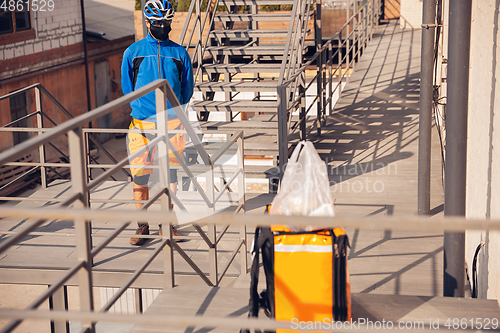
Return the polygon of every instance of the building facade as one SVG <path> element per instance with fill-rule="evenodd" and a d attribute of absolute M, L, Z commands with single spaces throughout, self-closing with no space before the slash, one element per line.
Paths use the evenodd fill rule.
<path fill-rule="evenodd" d="M 500 129 L 500 83 L 500 34 L 499 30 L 500 14 L 500 0 L 472 0 L 469 80 L 467 145 L 466 186 L 466 217 L 473 219 L 500 219 L 500 137 L 498 133 Z M 500 299 L 500 259 L 498 255 L 500 248 L 500 231 L 481 231 L 467 230 L 466 235 L 466 250 L 465 257 L 468 277 L 472 293 L 479 298 Z M 437 81 L 440 86 L 440 104 L 446 104 L 447 86 L 446 80 L 448 51 L 449 4 L 451 0 L 442 0 L 443 26 L 439 47 Z M 437 114 L 435 118 L 443 140 L 443 147 L 446 148 L 446 112 L 453 112 L 444 105 L 437 105 L 436 110 Z M 419 0 L 407 0 L 415 3 Z"/>
<path fill-rule="evenodd" d="M 84 52 L 81 0 L 65 0 L 64 5 L 58 1 L 46 1 L 47 7 L 17 8 L 22 11 L 0 10 L 0 97 L 36 83 L 41 83 L 67 111 L 74 117 L 122 96 L 120 70 L 123 51 L 136 40 L 134 34 L 126 36 L 119 36 L 110 40 L 87 33 L 87 58 Z M 33 89 L 20 95 L 0 101 L 0 127 L 35 111 L 35 94 Z M 130 110 L 127 106 L 113 112 L 112 116 L 95 122 L 92 127 L 117 128 L 128 128 Z M 42 96 L 42 110 L 48 118 L 44 119 L 44 127 L 52 127 L 51 121 L 59 125 L 69 119 L 49 98 Z M 0 135 L 0 152 L 29 138 L 35 134 L 23 132 L 8 133 L 3 131 Z M 17 127 L 36 127 L 36 116 L 16 123 Z M 47 161 L 56 160 L 61 156 L 52 149 L 47 149 Z M 55 143 L 61 150 L 66 151 L 66 140 L 63 136 Z M 109 139 L 110 135 L 100 135 L 101 142 Z M 86 62 L 88 66 L 88 91 L 85 67 Z M 6 182 L 5 178 L 0 180 L 0 185 Z M 36 155 L 28 158 L 37 161 Z M 108 11 L 115 11 L 110 5 Z"/>
<path fill-rule="evenodd" d="M 500 219 L 500 213 L 500 64 L 500 0 L 473 0 L 470 55 L 469 88 L 468 138 L 467 153 L 467 171 L 466 214 L 468 218 L 483 218 Z M 479 298 L 500 299 L 500 231 L 467 231 L 466 236 L 466 257 L 470 282 L 477 274 L 477 294 Z M 475 265 L 476 271 L 472 271 Z"/>

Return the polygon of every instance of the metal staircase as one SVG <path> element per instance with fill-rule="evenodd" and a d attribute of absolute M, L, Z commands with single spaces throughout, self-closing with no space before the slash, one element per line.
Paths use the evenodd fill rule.
<path fill-rule="evenodd" d="M 273 157 L 274 167 L 279 164 L 279 156 L 288 155 L 289 146 L 288 138 L 292 133 L 287 129 L 293 125 L 292 113 L 300 106 L 298 102 L 291 107 L 299 91 L 299 85 L 304 85 L 305 76 L 303 56 L 309 46 L 316 46 L 320 36 L 314 8 L 311 4 L 312 0 L 210 0 L 203 15 L 201 11 L 203 0 L 193 0 L 179 42 L 186 47 L 191 54 L 196 75 L 195 91 L 201 92 L 202 98 L 194 103 L 203 133 L 232 133 L 236 130 L 243 130 L 245 137 L 245 154 Z M 253 178 L 270 178 L 271 184 L 276 184 L 279 178 L 280 169 L 267 166 L 255 166 L 246 170 L 246 176 Z M 279 96 L 278 87 L 301 70 L 301 74 L 295 79 L 294 84 L 286 88 L 286 99 L 282 102 L 283 96 Z M 290 5 L 291 11 L 286 12 L 266 12 L 260 9 L 262 5 Z M 287 106 L 284 118 L 278 115 L 278 105 L 285 102 Z M 279 135 L 280 119 L 286 128 L 286 137 Z M 208 143 L 208 150 L 211 145 L 218 149 L 217 143 Z M 287 147 L 280 154 L 280 144 Z"/>

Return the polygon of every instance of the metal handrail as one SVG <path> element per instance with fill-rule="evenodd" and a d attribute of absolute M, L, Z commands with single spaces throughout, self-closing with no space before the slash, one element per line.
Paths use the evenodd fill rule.
<path fill-rule="evenodd" d="M 170 164 L 168 150 L 172 151 L 186 173 L 190 172 L 188 167 L 170 141 L 165 110 L 169 101 L 184 128 L 178 132 L 187 133 L 205 164 L 213 171 L 216 161 L 234 144 L 238 145 L 239 152 L 237 169 L 222 191 L 226 191 L 231 183 L 238 178 L 240 197 L 238 209 L 244 205 L 243 131 L 235 133 L 231 139 L 210 156 L 204 148 L 167 80 L 157 80 L 129 94 L 87 113 L 72 119 L 47 131 L 40 131 L 39 135 L 0 154 L 0 165 L 4 165 L 15 159 L 61 135 L 68 134 L 70 155 L 70 164 L 74 193 L 71 197 L 59 203 L 59 207 L 66 207 L 72 204 L 78 208 L 89 208 L 90 190 L 121 169 L 127 164 L 129 159 L 142 154 L 147 148 L 146 146 L 114 165 L 94 180 L 88 182 L 85 171 L 87 167 L 85 157 L 83 139 L 86 134 L 83 130 L 83 126 L 92 120 L 105 115 L 139 97 L 155 90 L 157 105 L 157 137 L 150 142 L 151 146 L 157 144 L 160 157 L 160 166 L 165 164 L 167 169 L 159 169 L 163 176 L 162 189 L 148 200 L 139 210 L 142 214 L 149 206 L 160 200 L 162 212 L 169 211 L 171 199 L 180 207 L 185 210 L 184 206 L 168 188 L 170 174 L 168 170 Z M 174 248 L 179 252 L 207 284 L 214 286 L 218 284 L 233 261 L 236 253 L 240 250 L 242 267 L 247 271 L 246 252 L 246 230 L 241 231 L 238 245 L 222 275 L 217 273 L 217 265 L 215 224 L 212 228 L 214 232 L 207 236 L 200 228 L 196 228 L 209 245 L 210 256 L 215 262 L 210 261 L 210 277 L 209 279 L 175 242 L 171 229 L 172 221 L 167 221 L 167 230 L 160 247 L 139 268 L 104 307 L 102 311 L 107 311 L 121 295 L 139 276 L 163 249 L 171 254 Z M 81 277 L 83 269 L 89 277 L 80 282 L 80 288 L 91 293 L 92 287 L 91 269 L 93 258 L 124 230 L 130 223 L 137 220 L 128 218 L 95 248 L 91 249 L 91 226 L 82 227 L 80 221 L 90 222 L 81 216 L 75 220 L 76 252 L 81 264 L 65 275 L 63 283 L 78 272 Z M 0 254 L 46 222 L 45 218 L 39 217 L 22 231 L 11 236 L 0 244 Z M 193 175 L 192 180 L 209 207 L 214 207 L 222 195 L 215 196 L 213 180 L 207 179 L 207 188 L 203 190 Z M 165 261 L 165 266 L 171 268 L 164 273 L 170 274 L 171 286 L 174 282 L 173 257 Z M 81 299 L 83 309 L 92 309 L 92 295 Z M 17 326 L 21 321 L 13 321 L 1 332 L 8 332 Z M 42 296 L 46 299 L 55 290 L 51 289 Z M 34 302 L 28 309 L 36 308 L 39 304 Z M 38 167 L 48 163 L 39 163 Z"/>
<path fill-rule="evenodd" d="M 126 291 L 155 258 L 158 256 L 165 246 L 172 241 L 169 239 L 164 239 L 160 244 L 146 260 L 133 274 L 112 297 L 101 309 L 99 312 L 103 313 L 108 311 L 114 304 Z"/>
<path fill-rule="evenodd" d="M 7 207 L 0 210 L 0 218 L 38 218 L 48 220 L 73 220 L 80 219 L 90 221 L 107 221 L 111 223 L 121 223 L 124 219 L 135 221 L 147 218 L 152 223 L 163 223 L 175 220 L 179 217 L 189 217 L 196 220 L 201 220 L 205 223 L 210 224 L 253 227 L 277 225 L 286 225 L 300 227 L 324 228 L 337 227 L 354 229 L 383 230 L 387 229 L 411 231 L 422 230 L 430 230 L 438 232 L 445 231 L 484 230 L 500 230 L 500 219 L 470 218 L 455 216 L 443 216 L 430 218 L 426 216 L 409 216 L 355 217 L 337 216 L 333 217 L 325 216 L 307 216 L 259 215 L 247 214 L 237 215 L 228 213 L 206 216 L 200 213 L 178 213 L 155 211 L 122 211 L 124 212 L 106 210 L 70 209 L 52 208 L 48 209 L 20 208 Z M 23 232 L 23 237 L 28 234 Z"/>
<path fill-rule="evenodd" d="M 308 135 L 305 124 L 308 114 L 316 102 L 317 108 L 317 118 L 312 125 L 310 131 L 316 126 L 319 135 L 321 135 L 321 124 L 326 121 L 327 107 L 330 115 L 333 107 L 333 94 L 338 91 L 340 98 L 343 78 L 348 78 L 350 67 L 354 68 L 355 60 L 360 54 L 373 33 L 374 23 L 379 21 L 374 18 L 380 16 L 380 0 L 371 0 L 353 12 L 343 26 L 329 39 L 317 49 L 316 53 L 291 76 L 277 86 L 278 98 L 278 118 L 279 156 L 283 156 L 278 162 L 281 180 L 288 158 L 288 140 L 299 127 L 301 140 L 305 140 Z M 307 68 L 315 63 L 316 61 L 317 73 L 306 86 L 302 82 Z M 317 86 L 317 93 L 307 109 L 305 104 L 306 92 L 315 82 Z M 291 113 L 300 108 L 299 120 L 291 127 Z M 342 32 L 352 24 L 355 28 L 342 39 Z M 333 69 L 333 62 L 334 57 L 338 58 L 337 66 Z M 337 50 L 333 53 L 334 41 L 338 40 Z M 336 72 L 338 81 L 334 86 L 333 81 Z M 341 55 L 341 50 L 346 47 L 345 55 Z M 355 39 L 350 44 L 350 38 L 355 34 Z M 353 48 L 355 52 L 353 57 L 349 58 Z M 341 72 L 344 64 L 346 69 L 344 73 Z M 363 27 L 360 31 L 359 27 L 360 21 Z M 369 20 L 371 24 L 363 24 Z M 323 58 L 329 59 L 324 62 Z"/>
<path fill-rule="evenodd" d="M 31 232 L 47 221 L 36 216 L 37 220 L 29 225 L 25 228 L 24 228 L 22 232 L 5 240 L 0 243 L 0 254 L 2 253 L 10 247 L 15 244 Z M 67 207 L 80 198 L 80 193 L 74 193 L 73 195 L 66 199 L 62 202 L 57 205 L 60 207 Z"/>
<path fill-rule="evenodd" d="M 55 291 L 61 287 L 83 267 L 85 262 L 83 261 L 78 261 L 75 265 L 68 270 L 60 279 L 53 284 L 41 295 L 26 308 L 25 311 L 34 310 L 36 309 L 52 295 Z M 16 328 L 20 323 L 21 325 L 22 320 L 14 320 L 4 327 L 1 332 L 9 332 Z"/>
<path fill-rule="evenodd" d="M 187 31 L 193 19 L 193 13 L 196 7 L 197 12 L 194 18 L 194 23 L 188 40 L 185 47 L 188 51 L 191 47 L 191 43 L 196 29 L 198 32 L 199 38 L 195 45 L 195 49 L 191 58 L 193 64 L 197 59 L 197 69 L 194 78 L 196 83 L 201 71 L 203 58 L 208 47 L 208 42 L 210 38 L 210 30 L 206 34 L 205 42 L 202 43 L 202 37 L 205 30 L 207 20 L 210 15 L 210 22 L 208 26 L 209 28 L 213 26 L 216 11 L 219 4 L 219 0 L 210 0 L 207 5 L 204 18 L 203 25 L 201 22 L 201 14 L 200 10 L 202 1 L 196 0 L 191 2 L 187 17 L 180 36 L 179 43 L 183 46 Z"/>
<path fill-rule="evenodd" d="M 296 0 L 294 3 L 291 16 L 292 18 L 290 21 L 287 35 L 285 44 L 284 55 L 281 65 L 279 78 L 278 81 L 279 84 L 283 82 L 285 75 L 286 65 L 292 63 L 287 62 L 288 58 L 293 59 L 292 56 L 294 57 L 296 50 L 295 44 L 290 54 L 290 48 L 292 40 L 292 35 L 294 32 L 293 28 L 300 29 L 302 21 L 297 21 L 297 16 L 303 16 L 303 13 L 298 12 L 299 2 L 301 5 L 304 0 Z M 310 0 L 306 2 L 310 3 Z M 308 7 L 306 11 L 309 11 Z M 302 52 L 302 50 L 299 51 Z"/>
<path fill-rule="evenodd" d="M 36 111 L 31 113 L 0 127 L 0 132 L 32 132 L 41 133 L 50 129 L 41 128 L 42 119 L 38 119 L 38 128 L 23 128 L 17 127 L 15 128 L 9 127 L 25 119 L 35 116 L 42 116 L 56 126 L 58 125 L 46 114 L 42 110 L 42 101 L 40 92 L 43 92 L 53 103 L 58 109 L 70 119 L 74 118 L 50 92 L 40 83 L 36 83 L 27 87 L 19 89 L 15 91 L 0 97 L 0 101 L 13 97 L 31 90 L 35 88 L 36 106 Z M 88 135 L 89 139 L 114 163 L 118 161 L 109 153 L 93 135 Z M 45 187 L 47 180 L 47 174 L 43 165 L 41 169 L 42 186 Z M 47 143 L 52 147 L 64 158 L 68 161 L 68 156 L 55 146 L 52 142 Z M 127 170 L 123 169 L 122 170 L 128 178 L 132 175 Z M 93 157 L 89 154 L 90 159 L 95 163 L 99 164 Z M 43 164 L 45 158 L 43 153 L 41 153 L 41 161 Z M 39 147 L 40 151 L 45 150 L 45 145 Z"/>
<path fill-rule="evenodd" d="M 69 320 L 80 321 L 87 320 L 117 323 L 122 323 L 146 325 L 154 330 L 156 327 L 160 332 L 162 328 L 169 327 L 195 327 L 224 328 L 224 330 L 237 332 L 242 329 L 247 330 L 275 331 L 279 329 L 306 332 L 311 331 L 311 328 L 301 328 L 293 325 L 294 321 L 269 320 L 268 318 L 256 317 L 243 318 L 241 317 L 222 317 L 210 316 L 206 314 L 193 316 L 183 315 L 172 315 L 163 313 L 157 314 L 106 314 L 84 311 L 33 311 L 11 310 L 2 310 L 0 313 L 4 318 L 16 319 L 30 319 L 71 321 Z M 348 329 L 342 325 L 340 329 L 331 324 L 331 328 L 321 327 L 322 331 L 329 332 L 344 332 L 352 330 L 361 333 L 371 333 L 375 329 L 369 325 L 364 326 L 358 324 L 357 327 L 353 325 Z M 418 329 L 419 332 L 426 333 L 432 333 L 438 330 L 442 330 L 450 331 L 448 326 L 440 325 L 437 329 L 426 326 Z"/>
<path fill-rule="evenodd" d="M 58 126 L 38 136 L 23 142 L 8 150 L 0 154 L 0 165 L 18 158 L 24 155 L 40 145 L 47 143 L 72 130 L 87 125 L 92 120 L 105 115 L 112 110 L 126 105 L 137 98 L 157 89 L 165 84 L 161 80 L 157 80 L 152 83 L 142 87 L 105 105 L 99 107 L 89 112 L 69 120 Z"/>
<path fill-rule="evenodd" d="M 375 230 L 382 230 L 391 229 L 411 231 L 422 230 L 445 231 L 483 230 L 500 230 L 500 219 L 469 219 L 462 217 L 444 217 L 432 218 L 421 216 L 391 217 L 375 217 L 345 218 L 262 215 L 257 219 L 251 215 L 234 216 L 234 214 L 223 214 L 204 218 L 208 223 L 253 226 L 268 226 L 278 224 L 282 224 L 298 226 L 327 227 L 336 227 L 341 226 L 345 228 Z M 147 212 L 111 212 L 107 211 L 97 212 L 86 209 L 74 210 L 61 210 L 55 209 L 47 210 L 7 208 L 0 211 L 0 218 L 28 218 L 39 217 L 46 219 L 76 220 L 82 217 L 81 221 L 86 220 L 106 220 L 111 219 L 118 220 L 131 217 L 135 219 L 147 217 L 148 221 L 157 222 L 173 219 L 177 216 L 171 213 Z M 55 311 L 48 312 L 40 311 L 35 312 L 27 310 L 21 311 L 8 310 L 2 309 L 0 313 L 0 317 L 13 318 L 17 321 L 21 319 L 35 318 L 67 320 L 71 318 L 87 318 L 93 321 L 110 321 L 113 316 L 123 317 L 119 315 L 100 315 L 95 312 L 83 312 L 63 313 Z M 184 325 L 196 323 L 209 327 L 211 323 L 225 326 L 231 323 L 240 327 L 254 327 L 258 328 L 281 327 L 284 322 L 263 320 L 255 321 L 249 321 L 240 318 L 230 319 L 194 316 L 187 321 L 176 316 L 168 317 L 172 319 L 177 318 L 176 324 L 184 321 Z M 128 322 L 133 323 L 146 322 L 147 315 L 138 315 L 132 316 L 127 314 Z M 173 243 L 174 247 L 178 248 L 178 244 Z M 169 241 L 164 240 L 163 245 Z M 68 277 L 64 276 L 60 281 Z M 215 320 L 222 320 L 216 323 Z M 77 262 L 77 266 L 82 264 Z"/>

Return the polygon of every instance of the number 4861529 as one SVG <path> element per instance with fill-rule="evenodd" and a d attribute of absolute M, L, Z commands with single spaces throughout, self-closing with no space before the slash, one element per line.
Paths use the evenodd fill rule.
<path fill-rule="evenodd" d="M 487 330 L 492 329 L 497 329 L 499 326 L 499 320 L 496 318 L 491 319 L 489 318 L 472 318 L 468 319 L 464 318 L 461 319 L 457 318 L 449 318 L 444 325 L 446 327 L 449 329 L 465 329 L 469 328 L 474 329 L 483 329 Z"/>
<path fill-rule="evenodd" d="M 5 11 L 15 12 L 30 11 L 53 11 L 55 6 L 53 0 L 3 0 L 0 6 L 0 10 Z"/>

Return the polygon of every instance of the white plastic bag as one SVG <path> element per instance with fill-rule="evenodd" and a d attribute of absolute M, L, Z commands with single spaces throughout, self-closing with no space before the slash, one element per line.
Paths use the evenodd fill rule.
<path fill-rule="evenodd" d="M 329 180 L 326 165 L 321 159 L 316 151 L 314 146 L 311 142 L 301 141 L 297 146 L 292 154 L 282 179 L 280 192 L 277 194 L 272 203 L 270 214 L 278 215 L 297 216 L 335 216 L 334 206 L 330 195 Z"/>

